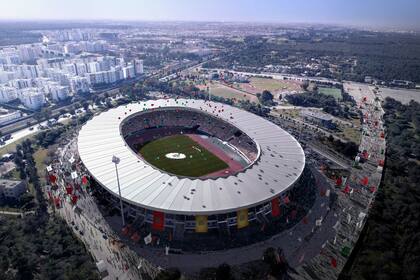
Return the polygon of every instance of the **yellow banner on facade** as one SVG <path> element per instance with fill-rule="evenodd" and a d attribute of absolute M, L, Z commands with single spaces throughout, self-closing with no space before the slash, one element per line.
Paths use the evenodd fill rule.
<path fill-rule="evenodd" d="M 249 222 L 248 221 L 248 209 L 244 209 L 237 211 L 237 225 L 238 229 L 248 226 Z"/>
<path fill-rule="evenodd" d="M 204 233 L 208 231 L 208 217 L 206 216 L 195 216 L 196 227 L 195 228 L 195 232 L 200 233 Z"/>

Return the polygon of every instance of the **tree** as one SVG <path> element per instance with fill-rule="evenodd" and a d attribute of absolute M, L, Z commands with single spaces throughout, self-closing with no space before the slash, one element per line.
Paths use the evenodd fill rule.
<path fill-rule="evenodd" d="M 156 277 L 155 280 L 179 280 L 181 277 L 181 273 L 178 268 L 169 268 L 169 269 L 161 271 Z"/>
<path fill-rule="evenodd" d="M 61 108 L 59 112 L 61 114 L 59 115 L 63 115 L 67 113 L 67 110 L 66 110 L 62 108 L 62 110 Z"/>
<path fill-rule="evenodd" d="M 82 105 L 83 109 L 87 112 L 88 111 L 90 106 L 89 102 L 85 101 L 82 103 Z"/>
<path fill-rule="evenodd" d="M 231 273 L 231 269 L 230 265 L 224 263 L 220 265 L 219 265 L 216 270 L 216 280 L 228 280 L 233 279 L 233 277 Z"/>
<path fill-rule="evenodd" d="M 257 96 L 261 104 L 269 106 L 273 105 L 273 96 L 271 92 L 267 90 L 265 90 L 261 93 L 263 94 L 257 94 Z"/>
<path fill-rule="evenodd" d="M 45 119 L 49 119 L 51 115 L 51 108 L 47 108 L 49 107 L 45 108 L 42 108 L 40 114 L 41 114 L 41 118 L 45 120 Z"/>
<path fill-rule="evenodd" d="M 37 121 L 35 122 L 40 123 L 42 120 L 42 116 L 40 112 L 36 112 L 33 114 L 33 118 Z"/>
<path fill-rule="evenodd" d="M 310 81 L 306 80 L 302 82 L 301 86 L 304 91 L 307 91 L 309 86 L 309 82 Z"/>
<path fill-rule="evenodd" d="M 383 107 L 385 111 L 384 119 L 387 130 L 386 140 L 387 144 L 385 165 L 381 184 L 377 191 L 375 200 L 364 229 L 365 235 L 358 242 L 341 274 L 339 279 L 417 279 L 420 274 L 420 253 L 420 237 L 418 230 L 420 223 L 420 190 L 418 182 L 420 181 L 419 149 L 420 143 L 417 138 L 420 132 L 418 127 L 413 128 L 413 123 L 419 122 L 420 104 L 415 102 L 404 105 L 392 99 L 387 98 Z"/>

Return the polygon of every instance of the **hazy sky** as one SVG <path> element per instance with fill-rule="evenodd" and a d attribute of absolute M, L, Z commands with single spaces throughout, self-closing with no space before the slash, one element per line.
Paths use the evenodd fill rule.
<path fill-rule="evenodd" d="M 335 23 L 359 25 L 383 25 L 394 26 L 407 25 L 420 27 L 420 0 L 148 0 L 15 0 L 0 0 L 0 19 L 62 19 L 66 20 L 77 19 L 104 19 L 127 20 L 174 20 L 197 21 L 241 21 Z"/>

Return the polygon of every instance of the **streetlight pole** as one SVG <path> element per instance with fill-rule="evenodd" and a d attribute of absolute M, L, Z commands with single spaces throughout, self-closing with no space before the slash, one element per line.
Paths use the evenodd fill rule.
<path fill-rule="evenodd" d="M 124 215 L 123 204 L 122 200 L 120 184 L 119 179 L 118 170 L 117 165 L 119 164 L 120 160 L 118 157 L 114 156 L 112 157 L 112 161 L 115 165 L 116 175 L 118 187 L 120 203 L 120 207 L 122 220 L 122 225 L 125 226 L 125 220 Z"/>

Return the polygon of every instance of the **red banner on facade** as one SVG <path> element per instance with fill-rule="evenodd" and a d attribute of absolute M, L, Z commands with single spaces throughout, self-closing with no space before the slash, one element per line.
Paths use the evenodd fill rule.
<path fill-rule="evenodd" d="M 50 174 L 49 177 L 49 181 L 53 184 L 55 184 L 57 178 L 56 177 L 54 174 Z"/>
<path fill-rule="evenodd" d="M 71 200 L 74 205 L 77 203 L 78 197 L 76 195 L 72 195 Z"/>
<path fill-rule="evenodd" d="M 369 182 L 369 181 L 368 177 L 364 177 L 361 181 L 361 184 L 365 186 L 367 186 Z"/>
<path fill-rule="evenodd" d="M 278 197 L 275 198 L 271 200 L 272 216 L 275 217 L 279 216 L 281 212 L 280 207 L 280 202 Z"/>
<path fill-rule="evenodd" d="M 69 184 L 66 188 L 66 193 L 70 195 L 70 193 L 71 195 L 73 191 L 73 187 L 70 185 Z"/>
<path fill-rule="evenodd" d="M 349 194 L 351 190 L 349 185 L 347 184 L 343 190 L 344 193 Z"/>
<path fill-rule="evenodd" d="M 153 213 L 153 222 L 152 227 L 154 230 L 163 231 L 164 227 L 164 214 L 163 212 L 155 211 Z"/>

